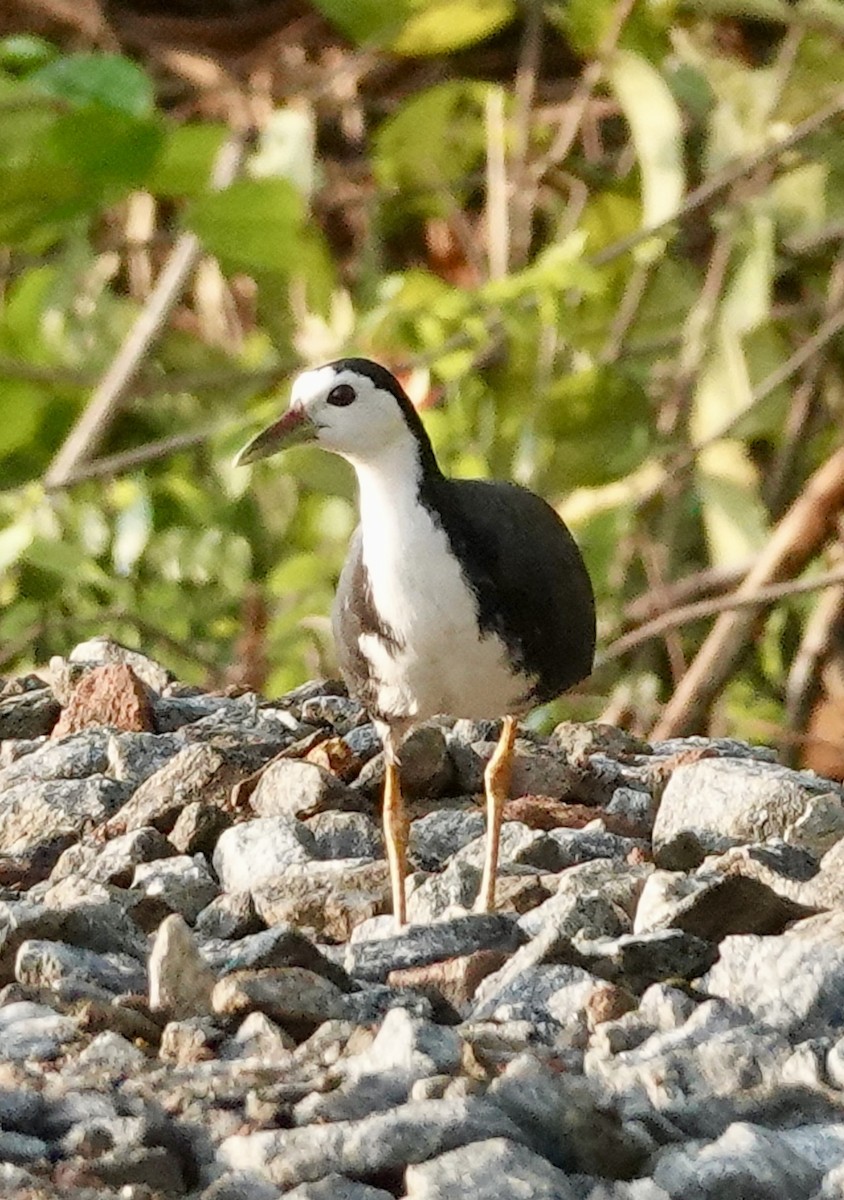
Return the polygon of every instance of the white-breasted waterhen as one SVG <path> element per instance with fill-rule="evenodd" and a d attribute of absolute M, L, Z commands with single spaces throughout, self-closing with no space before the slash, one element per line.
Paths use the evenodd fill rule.
<path fill-rule="evenodd" d="M 235 461 L 247 465 L 294 444 L 314 443 L 349 460 L 357 475 L 361 521 L 351 540 L 333 608 L 333 627 L 339 663 L 351 694 L 366 707 L 383 741 L 385 756 L 384 825 L 396 922 L 404 925 L 408 830 L 399 780 L 399 745 L 412 727 L 439 713 L 478 719 L 504 717 L 499 743 L 485 771 L 488 844 L 477 907 L 483 911 L 494 908 L 501 815 L 508 794 L 517 717 L 559 695 L 591 672 L 595 641 L 595 605 L 590 580 L 578 547 L 564 523 L 543 499 L 513 483 L 445 478 L 419 415 L 393 373 L 366 358 L 344 358 L 301 374 L 294 382 L 289 410 L 245 446 Z"/>

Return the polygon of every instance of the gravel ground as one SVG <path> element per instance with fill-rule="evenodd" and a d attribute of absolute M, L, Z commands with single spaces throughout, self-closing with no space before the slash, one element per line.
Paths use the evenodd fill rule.
<path fill-rule="evenodd" d="M 840 785 L 778 764 L 770 750 L 730 740 L 693 738 L 647 745 L 611 727 L 562 725 L 547 738 L 521 736 L 502 837 L 498 912 L 474 914 L 483 855 L 482 771 L 496 740 L 495 724 L 442 720 L 417 731 L 403 753 L 403 775 L 412 818 L 408 929 L 395 933 L 378 816 L 383 764 L 373 728 L 337 682 L 312 682 L 277 700 L 209 694 L 181 684 L 142 655 L 96 638 L 51 663 L 50 675 L 0 681 L 0 1196 L 196 1200 L 460 1200 L 831 1200 L 844 1197 L 844 809 Z"/>

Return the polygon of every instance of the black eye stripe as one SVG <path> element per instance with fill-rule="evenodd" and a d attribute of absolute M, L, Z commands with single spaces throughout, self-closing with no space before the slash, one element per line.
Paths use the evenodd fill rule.
<path fill-rule="evenodd" d="M 356 393 L 354 388 L 348 384 L 337 384 L 329 393 L 327 397 L 327 402 L 335 406 L 349 406 L 356 398 Z"/>

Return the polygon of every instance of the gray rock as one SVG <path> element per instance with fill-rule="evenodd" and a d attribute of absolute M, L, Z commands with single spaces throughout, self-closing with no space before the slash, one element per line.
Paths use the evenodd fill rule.
<path fill-rule="evenodd" d="M 547 833 L 531 829 L 520 821 L 505 821 L 502 825 L 499 852 L 499 861 L 503 866 L 515 863 L 528 865 L 550 872 L 556 871 L 560 856 L 559 845 Z M 486 849 L 486 837 L 484 833 L 465 845 L 454 854 L 453 858 L 480 869 L 483 867 Z"/>
<path fill-rule="evenodd" d="M 145 897 L 161 901 L 170 911 L 180 913 L 188 923 L 192 923 L 202 909 L 218 895 L 219 887 L 211 875 L 203 855 L 197 854 L 192 857 L 184 855 L 166 858 L 140 864 L 136 867 L 131 888 Z"/>
<path fill-rule="evenodd" d="M 76 645 L 67 657 L 70 663 L 86 665 L 101 665 L 111 663 L 121 663 L 129 666 L 143 683 L 154 692 L 162 692 L 172 678 L 171 673 L 152 659 L 140 652 L 131 650 L 104 636 L 98 636 Z"/>
<path fill-rule="evenodd" d="M 4 790 L 14 784 L 26 781 L 82 780 L 94 775 L 105 775 L 109 770 L 108 746 L 110 734 L 107 729 L 90 729 L 56 740 L 48 740 L 32 753 L 0 770 L 0 789 Z"/>
<path fill-rule="evenodd" d="M 211 1001 L 213 1010 L 217 1015 L 228 1016 L 257 1011 L 263 1012 L 272 1019 L 293 1030 L 312 1026 L 342 1015 L 342 992 L 335 984 L 321 975 L 301 967 L 278 967 L 235 972 L 218 981 L 213 990 Z"/>
<path fill-rule="evenodd" d="M 344 732 L 347 728 L 360 720 L 365 715 L 359 702 L 345 695 L 321 694 L 305 698 L 300 702 L 299 715 L 303 722 L 315 725 L 328 725 L 340 732 Z"/>
<path fill-rule="evenodd" d="M 559 855 L 552 869 L 559 872 L 580 863 L 596 859 L 608 859 L 623 862 L 632 850 L 645 848 L 645 843 L 639 840 L 620 836 L 602 829 L 588 826 L 582 829 L 554 829 L 549 832 L 548 837 L 558 845 Z"/>
<path fill-rule="evenodd" d="M 410 1015 L 405 1009 L 395 1008 L 387 1013 L 373 1042 L 367 1050 L 339 1063 L 345 1077 L 339 1087 L 325 1094 L 314 1093 L 299 1103 L 294 1110 L 294 1120 L 298 1126 L 314 1121 L 330 1121 L 359 1119 L 374 1112 L 383 1111 L 407 1100 L 415 1083 L 421 1079 L 440 1074 L 452 1075 L 460 1066 L 462 1045 L 460 1038 L 453 1030 Z"/>
<path fill-rule="evenodd" d="M 345 991 L 351 990 L 352 983 L 344 969 L 330 960 L 298 930 L 289 925 L 280 925 L 232 942 L 208 942 L 202 948 L 203 957 L 214 970 L 225 973 L 241 970 L 270 967 L 301 966 L 324 976 Z"/>
<path fill-rule="evenodd" d="M 614 936 L 620 931 L 617 924 L 627 925 L 632 919 L 644 882 L 652 868 L 648 867 L 621 867 L 610 860 L 593 860 L 568 869 L 560 875 L 557 892 L 547 900 L 519 918 L 519 926 L 529 936 L 534 936 L 547 924 L 557 925 L 562 921 L 567 921 L 572 900 L 599 894 L 606 904 L 603 912 L 593 907 L 592 936 Z M 584 925 L 584 933 L 591 927 Z"/>
<path fill-rule="evenodd" d="M 484 835 L 485 831 L 485 818 L 478 809 L 443 809 L 432 812 L 412 822 L 410 828 L 409 848 L 411 857 L 420 869 L 428 871 L 440 870 L 455 852 Z"/>
<path fill-rule="evenodd" d="M 103 903 L 93 896 L 91 902 L 78 902 L 69 896 L 65 906 L 55 902 L 59 899 L 52 893 L 47 893 L 48 904 L 37 904 L 24 900 L 5 904 L 0 901 L 0 981 L 11 979 L 14 957 L 23 942 L 31 939 L 64 943 L 100 953 L 127 954 L 140 960 L 145 952 L 145 942 L 139 930 L 118 904 L 110 902 L 108 895 Z"/>
<path fill-rule="evenodd" d="M 673 927 L 717 943 L 730 934 L 749 933 L 780 933 L 789 923 L 811 914 L 814 910 L 782 896 L 761 881 L 744 875 L 728 875 L 702 869 L 692 875 L 656 870 L 645 883 L 634 920 L 634 933 Z"/>
<path fill-rule="evenodd" d="M 89 1170 L 105 1185 L 119 1189 L 127 1188 L 133 1185 L 144 1185 L 155 1193 L 166 1195 L 183 1195 L 187 1190 L 179 1157 L 173 1150 L 161 1145 L 148 1147 L 124 1147 L 101 1155 L 90 1163 Z"/>
<path fill-rule="evenodd" d="M 250 892 L 226 892 L 214 898 L 198 915 L 194 924 L 195 935 L 201 940 L 216 939 L 236 940 L 258 932 L 263 928 L 263 924 L 257 915 Z"/>
<path fill-rule="evenodd" d="M 258 816 L 267 818 L 281 816 L 304 818 L 329 809 L 360 807 L 360 796 L 327 770 L 313 763 L 301 760 L 282 759 L 271 763 L 263 773 L 250 799 L 251 807 Z"/>
<path fill-rule="evenodd" d="M 283 1029 L 262 1012 L 253 1010 L 241 1023 L 229 1044 L 226 1057 L 253 1057 L 272 1064 L 290 1064 L 291 1052 L 296 1046 L 295 1040 Z"/>
<path fill-rule="evenodd" d="M 669 929 L 640 934 L 624 934 L 614 939 L 576 940 L 576 948 L 587 966 L 603 979 L 622 984 L 640 992 L 653 983 L 671 979 L 695 979 L 710 967 L 717 956 L 717 948 L 705 940 L 678 929 Z"/>
<path fill-rule="evenodd" d="M 692 1144 L 687 1147 L 668 1148 L 658 1157 L 653 1174 L 654 1182 L 671 1196 L 689 1200 L 793 1200 L 798 1196 L 808 1196 L 819 1186 L 823 1172 L 796 1151 L 790 1140 L 770 1130 L 742 1123 L 730 1126 L 720 1138 L 708 1145 Z M 839 1142 L 838 1153 L 844 1152 L 844 1143 Z"/>
<path fill-rule="evenodd" d="M 48 1006 L 27 1001 L 14 1002 L 0 1006 L 0 1061 L 24 1062 L 29 1061 L 50 1061 L 59 1056 L 65 1046 L 79 1035 L 75 1020 L 58 1014 Z"/>
<path fill-rule="evenodd" d="M 0 853 L 18 853 L 64 834 L 80 835 L 88 824 L 101 822 L 126 801 L 130 787 L 97 774 L 78 780 L 49 780 L 42 782 L 21 782 L 3 789 L 3 806 L 0 810 Z"/>
<path fill-rule="evenodd" d="M 418 966 L 471 953 L 476 950 L 494 948 L 507 952 L 515 949 L 524 939 L 512 918 L 503 914 L 476 914 L 459 917 L 430 926 L 409 927 L 394 937 L 348 945 L 343 964 L 349 973 L 357 978 L 384 982 L 391 971 L 413 966 Z"/>
<path fill-rule="evenodd" d="M 174 848 L 167 838 L 153 827 L 141 827 L 111 840 L 99 851 L 94 844 L 84 848 L 95 852 L 86 865 L 74 866 L 72 852 L 68 851 L 57 864 L 51 879 L 58 880 L 70 873 L 79 873 L 100 883 L 112 883 L 118 886 L 129 886 L 136 866 L 142 863 L 163 859 L 174 853 Z"/>
<path fill-rule="evenodd" d="M 511 798 L 526 795 L 542 795 L 559 799 L 573 798 L 581 773 L 572 767 L 564 751 L 552 744 L 538 745 L 522 737 L 517 738 L 510 790 Z M 483 772 L 495 749 L 496 740 L 479 739 L 467 744 L 465 737 L 481 730 L 464 727 L 463 722 L 457 721 L 448 736 L 449 749 L 455 770 L 457 791 L 461 794 L 476 794 L 484 790 Z"/>
<path fill-rule="evenodd" d="M 216 979 L 214 973 L 203 961 L 184 920 L 179 914 L 172 914 L 163 921 L 156 934 L 149 958 L 149 993 L 151 1009 L 163 1011 L 175 1018 L 205 1015 L 211 1011 L 211 995 Z"/>
<path fill-rule="evenodd" d="M 107 774 L 120 781 L 128 782 L 137 787 L 162 767 L 183 748 L 182 740 L 171 734 L 139 732 L 109 733 L 107 744 Z M 69 739 L 61 739 L 65 744 Z"/>
<path fill-rule="evenodd" d="M 582 1079 L 551 1070 L 530 1053 L 522 1053 L 512 1060 L 490 1086 L 487 1094 L 525 1133 L 529 1146 L 555 1166 L 566 1171 L 612 1178 L 627 1178 L 639 1172 L 653 1145 L 641 1132 L 625 1129 L 616 1115 L 598 1104 L 595 1088 Z"/>
<path fill-rule="evenodd" d="M 600 1026 L 584 1059 L 584 1069 L 589 1077 L 603 1080 L 608 1094 L 617 1097 L 627 1116 L 646 1119 L 656 1105 L 661 1111 L 692 1096 L 728 1097 L 755 1087 L 770 1087 L 783 1081 L 794 1053 L 787 1039 L 778 1031 L 747 1025 L 747 1012 L 717 999 L 701 1003 L 681 1026 L 655 1033 L 633 1048 L 613 1054 L 612 1039 L 602 1036 L 607 1026 Z"/>
<path fill-rule="evenodd" d="M 437 724 L 425 724 L 414 729 L 401 745 L 401 781 L 404 794 L 410 798 L 436 799 L 450 790 L 453 777 L 453 765 L 443 730 Z M 354 783 L 354 789 L 374 799 L 380 796 L 384 779 L 384 756 L 380 753 L 367 760 Z"/>
<path fill-rule="evenodd" d="M 308 865 L 295 864 L 287 867 L 277 879 L 253 890 L 253 898 L 257 912 L 267 924 L 292 923 L 310 937 L 331 942 L 345 942 L 359 922 L 389 911 L 391 896 L 388 867 L 386 861 L 348 860 L 337 859 Z"/>
<path fill-rule="evenodd" d="M 147 1058 L 143 1051 L 134 1045 L 119 1033 L 107 1030 L 95 1036 L 79 1055 L 77 1061 L 82 1066 L 96 1066 L 127 1075 L 147 1062 Z"/>
<path fill-rule="evenodd" d="M 471 1020 L 527 1021 L 536 1026 L 543 1036 L 556 1038 L 561 1031 L 585 1044 L 586 1038 L 586 1004 L 594 990 L 602 981 L 577 965 L 543 965 L 527 967 L 523 972 L 478 1002 L 471 1012 Z"/>
<path fill-rule="evenodd" d="M 422 1163 L 409 1166 L 406 1175 L 407 1200 L 453 1200 L 458 1196 L 471 1196 L 477 1200 L 579 1200 L 579 1195 L 565 1175 L 546 1160 L 526 1147 L 505 1138 L 491 1138 L 455 1149 Z"/>
<path fill-rule="evenodd" d="M 196 741 L 188 744 L 138 787 L 130 799 L 107 827 L 107 833 L 113 836 L 144 826 L 153 826 L 166 834 L 172 830 L 182 810 L 195 801 L 208 805 L 228 805 L 234 785 L 252 774 L 282 747 L 273 733 L 266 736 L 249 732 L 222 732 L 202 729 L 196 735 Z M 198 726 L 189 726 L 189 730 L 196 731 Z"/>
<path fill-rule="evenodd" d="M 0 742 L 9 739 L 30 740 L 49 734 L 56 723 L 61 711 L 61 707 L 47 687 L 42 685 L 30 690 L 0 696 Z"/>
<path fill-rule="evenodd" d="M 19 1132 L 12 1132 L 0 1130 L 0 1161 L 8 1162 L 21 1165 L 34 1162 L 46 1158 L 49 1147 L 45 1141 L 39 1138 Z"/>
<path fill-rule="evenodd" d="M 679 838 L 692 836 L 707 853 L 724 850 L 732 845 L 781 837 L 806 811 L 812 799 L 832 793 L 840 799 L 843 793 L 840 787 L 806 772 L 797 772 L 775 763 L 735 757 L 729 758 L 707 758 L 676 767 L 663 792 L 653 831 L 654 846 L 662 866 L 671 867 L 672 846 Z"/>
<path fill-rule="evenodd" d="M 454 909 L 470 910 L 478 894 L 481 880 L 481 870 L 455 857 L 441 873 L 429 875 L 414 887 L 407 900 L 407 917 L 411 924 L 424 925 L 440 919 L 446 915 L 454 915 Z"/>
<path fill-rule="evenodd" d="M 313 835 L 304 824 L 289 816 L 277 816 L 253 819 L 231 827 L 220 836 L 213 858 L 214 868 L 225 891 L 254 891 L 274 881 L 291 864 L 305 864 L 316 858 L 316 847 Z"/>
<path fill-rule="evenodd" d="M 168 839 L 174 848 L 182 854 L 192 854 L 201 853 L 211 856 L 221 833 L 232 825 L 232 817 L 228 812 L 214 804 L 208 804 L 197 800 L 186 805 L 180 813 L 169 835 Z"/>
<path fill-rule="evenodd" d="M 381 1189 L 348 1179 L 347 1177 L 333 1173 L 316 1182 L 301 1184 L 285 1194 L 286 1200 L 392 1200 L 392 1194 Z"/>
<path fill-rule="evenodd" d="M 197 1200 L 279 1200 L 281 1193 L 277 1187 L 265 1180 L 260 1179 L 250 1172 L 225 1172 L 204 1190 Z M 293 1193 L 287 1193 L 288 1198 Z"/>
<path fill-rule="evenodd" d="M 368 761 L 381 751 L 382 747 L 381 740 L 372 724 L 368 722 L 352 728 L 345 733 L 342 739 L 354 756 L 364 763 Z"/>
<path fill-rule="evenodd" d="M 528 970 L 543 964 L 574 964 L 579 957 L 572 947 L 572 938 L 584 931 L 610 928 L 616 933 L 620 932 L 620 922 L 612 905 L 595 892 L 582 895 L 564 895 L 561 899 L 566 902 L 556 907 L 551 918 L 543 924 L 536 936 L 519 948 L 502 968 L 482 981 L 475 994 L 476 1010 L 486 1011 L 487 1003 L 505 992 Z"/>
<path fill-rule="evenodd" d="M 460 1146 L 496 1136 L 523 1142 L 522 1134 L 495 1105 L 472 1096 L 467 1099 L 411 1102 L 391 1111 L 352 1122 L 340 1122 L 288 1130 L 270 1130 L 227 1138 L 218 1149 L 218 1159 L 228 1167 L 259 1172 L 283 1188 L 317 1180 L 332 1172 L 361 1179 L 426 1160 Z"/>
<path fill-rule="evenodd" d="M 19 983 L 38 988 L 78 988 L 83 996 L 89 986 L 116 994 L 129 994 L 143 992 L 146 986 L 146 977 L 143 967 L 136 959 L 125 954 L 113 953 L 101 954 L 62 942 L 30 939 L 22 943 L 17 952 L 15 963 L 15 977 Z"/>
<path fill-rule="evenodd" d="M 720 944 L 720 958 L 699 983 L 706 992 L 747 1008 L 758 1022 L 804 1039 L 844 1029 L 844 941 L 841 937 L 844 913 L 827 913 L 799 922 L 779 937 L 731 936 Z"/>
<path fill-rule="evenodd" d="M 354 812 L 330 811 L 319 813 L 305 822 L 314 836 L 317 856 L 323 859 L 366 858 L 371 859 L 382 857 L 384 852 L 382 835 L 376 822 L 364 812 Z"/>

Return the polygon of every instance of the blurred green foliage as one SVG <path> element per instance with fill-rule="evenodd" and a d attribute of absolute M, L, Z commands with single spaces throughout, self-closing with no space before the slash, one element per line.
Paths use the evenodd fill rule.
<path fill-rule="evenodd" d="M 185 679 L 224 682 L 249 630 L 265 639 L 271 693 L 333 666 L 326 614 L 354 518 L 354 484 L 344 464 L 306 449 L 249 472 L 230 467 L 237 446 L 286 404 L 287 380 L 300 365 L 354 351 L 413 368 L 407 380 L 449 472 L 513 477 L 544 493 L 572 523 L 594 573 L 604 641 L 625 627 L 625 606 L 643 591 L 710 567 L 727 570 L 757 552 L 789 503 L 835 443 L 842 414 L 842 337 L 829 338 L 803 366 L 793 356 L 841 301 L 844 146 L 839 113 L 781 153 L 755 160 L 835 97 L 844 77 L 844 26 L 821 4 L 728 4 L 637 0 L 625 15 L 613 0 L 569 0 L 519 9 L 513 0 L 401 0 L 390 5 L 317 0 L 350 60 L 405 64 L 400 86 L 364 100 L 342 153 L 336 149 L 338 106 L 292 95 L 265 114 L 238 180 L 216 192 L 210 175 L 228 131 L 217 116 L 176 116 L 143 63 L 116 54 L 70 53 L 23 33 L 0 44 L 0 672 L 43 661 L 89 635 L 106 632 L 158 655 Z M 100 451 L 107 463 L 50 492 L 40 482 L 142 309 L 176 236 L 197 234 L 204 256 L 162 335 L 153 342 Z M 768 736 L 814 598 L 798 598 L 773 613 L 724 698 L 720 721 L 733 732 Z M 560 711 L 596 717 L 605 707 L 645 729 L 706 630 L 700 624 L 630 653 Z M 737 163 L 747 163 L 700 207 L 689 207 L 689 195 Z M 268 625 L 246 603 L 257 596 Z M 485 69 L 485 45 L 499 56 Z"/>

